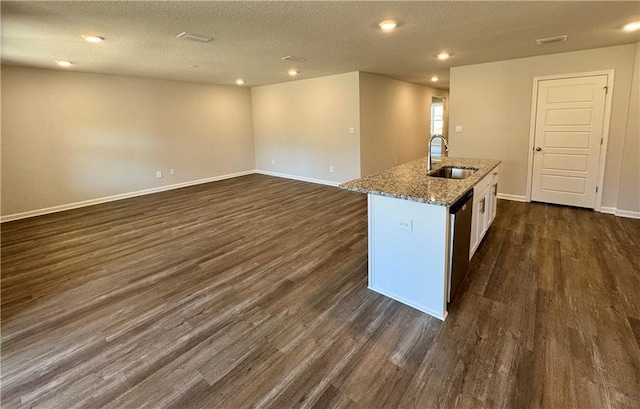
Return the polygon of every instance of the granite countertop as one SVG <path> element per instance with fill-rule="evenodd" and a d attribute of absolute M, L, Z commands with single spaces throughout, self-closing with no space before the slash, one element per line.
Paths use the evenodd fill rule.
<path fill-rule="evenodd" d="M 453 166 L 480 169 L 466 179 L 450 179 L 427 176 L 426 157 L 410 162 L 383 171 L 341 184 L 340 188 L 351 191 L 362 193 L 373 194 L 448 207 L 452 205 L 491 171 L 500 164 L 500 160 L 443 157 L 442 162 L 433 162 L 433 171 L 443 166 Z"/>

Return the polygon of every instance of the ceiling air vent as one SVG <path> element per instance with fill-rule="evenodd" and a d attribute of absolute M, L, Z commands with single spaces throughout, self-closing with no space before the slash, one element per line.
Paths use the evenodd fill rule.
<path fill-rule="evenodd" d="M 285 61 L 302 62 L 306 61 L 306 59 L 305 58 L 290 56 L 284 56 L 286 57 L 282 57 L 281 60 Z"/>
<path fill-rule="evenodd" d="M 182 32 L 181 34 L 177 35 L 177 38 L 188 40 L 192 41 L 205 43 L 210 41 L 214 39 L 213 38 L 208 36 L 192 33 L 186 32 Z"/>
<path fill-rule="evenodd" d="M 556 42 L 562 42 L 567 40 L 568 39 L 568 35 L 562 35 L 560 36 L 550 37 L 541 39 L 537 39 L 536 42 L 539 45 Z"/>

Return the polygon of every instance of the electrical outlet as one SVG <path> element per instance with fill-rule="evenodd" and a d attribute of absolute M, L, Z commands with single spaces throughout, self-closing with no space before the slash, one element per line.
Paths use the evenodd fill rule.
<path fill-rule="evenodd" d="M 175 169 L 170 169 L 170 175 L 175 175 Z"/>
<path fill-rule="evenodd" d="M 273 167 L 274 166 L 276 165 L 276 161 L 274 160 L 271 161 Z"/>
<path fill-rule="evenodd" d="M 329 173 L 334 173 L 334 168 L 335 167 L 331 166 L 329 168 Z"/>
<path fill-rule="evenodd" d="M 162 179 L 162 172 L 163 171 L 160 170 L 156 171 L 156 178 L 160 179 L 161 177 Z"/>
<path fill-rule="evenodd" d="M 397 227 L 402 230 L 412 231 L 412 220 L 410 219 L 402 218 L 398 217 L 396 218 L 397 222 Z"/>
<path fill-rule="evenodd" d="M 456 125 L 455 128 L 455 132 L 458 133 L 462 133 L 463 131 L 463 126 L 461 125 Z"/>

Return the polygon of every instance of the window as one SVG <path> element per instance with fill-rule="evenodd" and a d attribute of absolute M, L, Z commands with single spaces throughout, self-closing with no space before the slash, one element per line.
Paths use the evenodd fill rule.
<path fill-rule="evenodd" d="M 431 136 L 436 135 L 445 135 L 444 124 L 444 99 L 441 97 L 432 97 L 431 112 L 431 121 L 430 132 Z M 431 148 L 431 154 L 432 158 L 437 159 L 441 158 L 443 150 L 442 142 L 440 140 L 436 140 Z"/>

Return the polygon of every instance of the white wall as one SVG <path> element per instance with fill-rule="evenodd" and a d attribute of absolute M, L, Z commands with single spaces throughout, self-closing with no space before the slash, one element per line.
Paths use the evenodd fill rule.
<path fill-rule="evenodd" d="M 620 186 L 618 195 L 617 208 L 618 212 L 632 212 L 640 217 L 640 43 L 637 42 L 629 108 L 629 112 L 626 131 L 626 135 L 621 166 Z"/>
<path fill-rule="evenodd" d="M 250 90 L 244 88 L 138 78 L 2 66 L 2 215 L 10 215 L 185 182 L 251 170 L 255 167 Z M 163 170 L 164 178 L 156 179 L 155 170 Z M 169 176 L 170 167 L 176 170 L 176 176 Z"/>
<path fill-rule="evenodd" d="M 621 167 L 627 127 L 632 75 L 636 44 L 626 45 L 533 57 L 452 68 L 450 85 L 450 116 L 449 129 L 451 156 L 463 156 L 502 159 L 500 193 L 525 197 L 526 191 L 529 135 L 533 80 L 534 76 L 585 72 L 610 69 L 615 69 L 612 109 L 602 205 L 604 207 L 616 207 L 619 191 L 636 189 L 638 186 L 621 186 Z M 454 133 L 455 125 L 463 125 L 463 133 Z"/>
<path fill-rule="evenodd" d="M 358 73 L 350 73 L 252 88 L 253 124 L 256 154 L 256 168 L 260 171 L 272 172 L 336 184 L 360 177 L 360 147 Z M 350 126 L 355 128 L 355 134 L 348 133 Z M 334 169 L 334 173 L 328 172 L 331 165 Z"/>
<path fill-rule="evenodd" d="M 441 96 L 448 97 L 448 91 L 418 85 L 373 74 L 360 72 L 360 125 L 361 145 L 360 149 L 361 175 L 368 175 L 390 167 L 426 156 L 428 140 L 430 135 L 431 107 L 432 96 Z"/>

